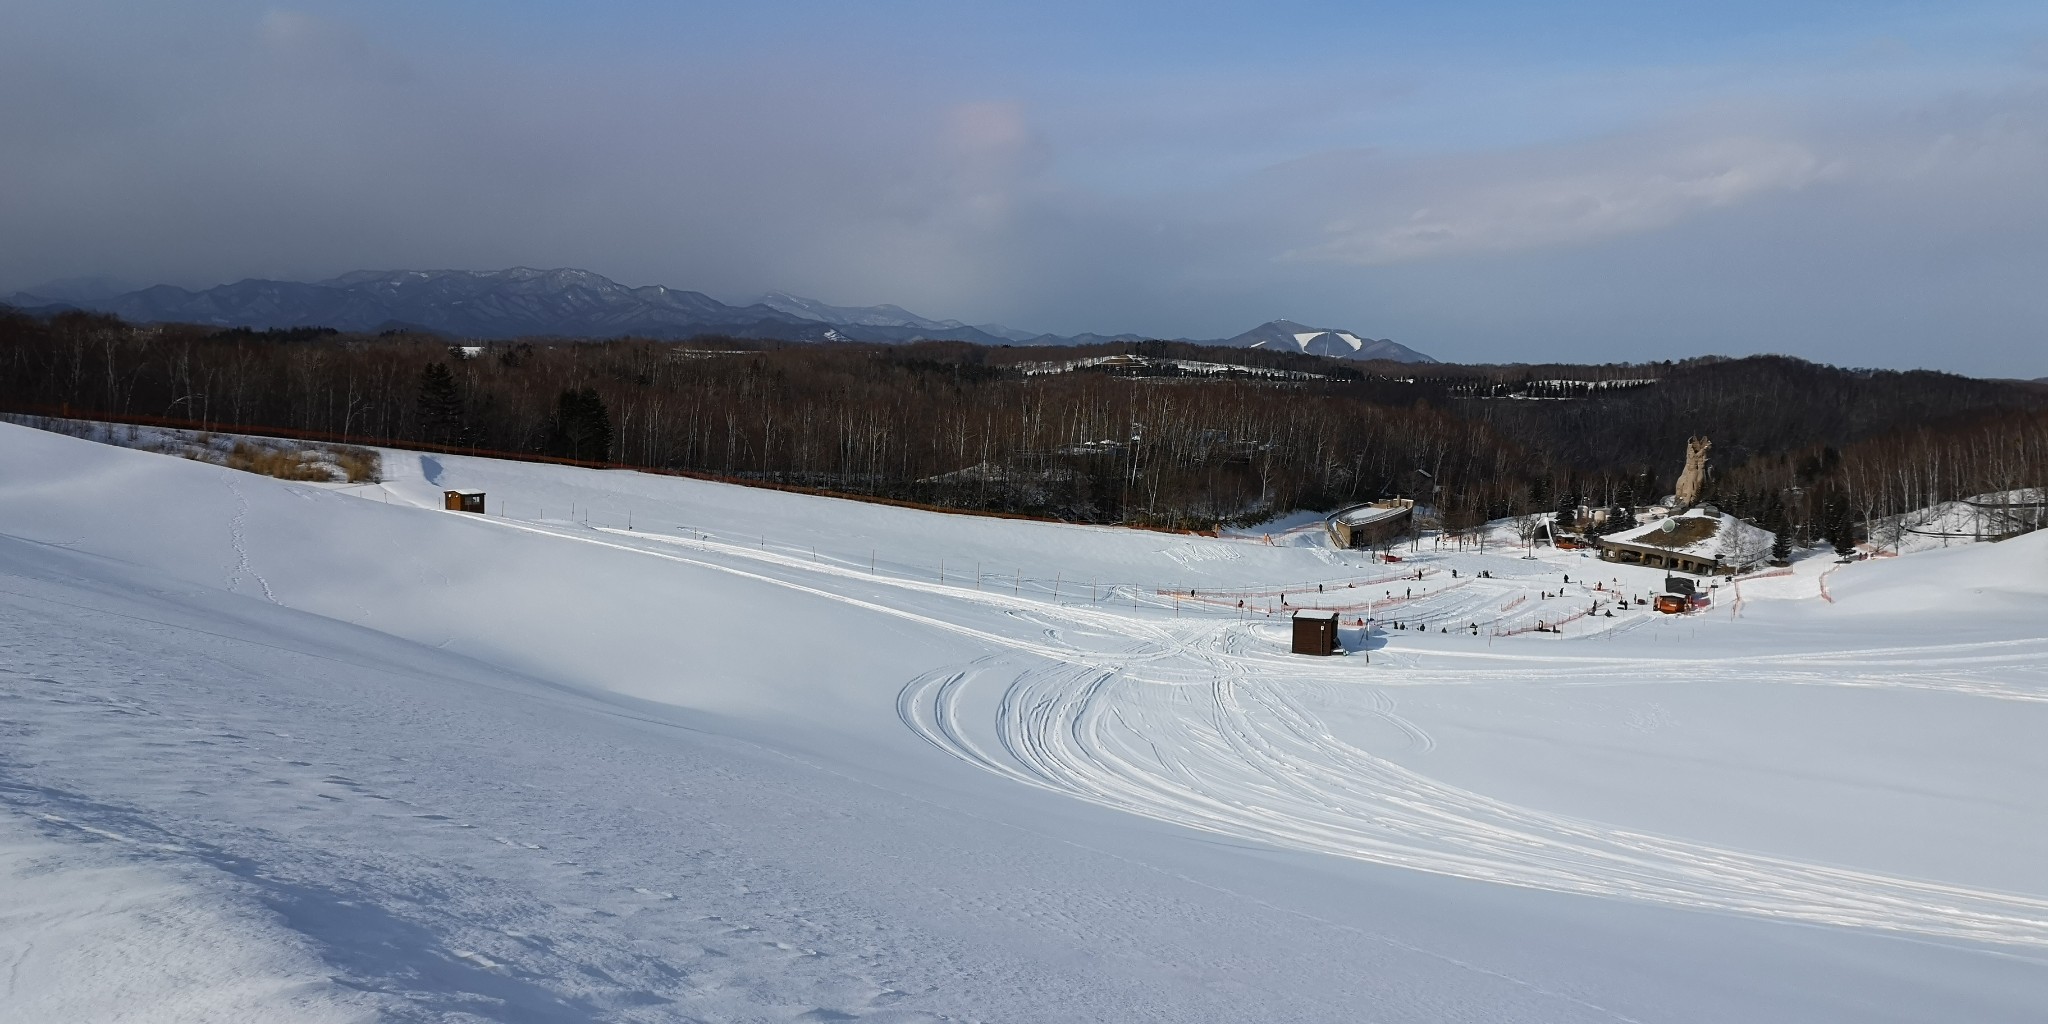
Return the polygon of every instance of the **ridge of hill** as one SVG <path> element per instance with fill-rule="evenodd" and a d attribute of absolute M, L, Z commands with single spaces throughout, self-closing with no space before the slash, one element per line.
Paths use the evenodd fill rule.
<path fill-rule="evenodd" d="M 798 342 L 955 340 L 984 345 L 1082 345 L 1150 339 L 1134 334 L 1064 336 L 920 316 L 893 304 L 859 307 L 839 306 L 782 292 L 769 292 L 748 305 L 730 305 L 701 292 L 657 286 L 630 287 L 588 270 L 516 268 L 495 271 L 429 270 L 357 271 L 315 282 L 250 279 L 196 291 L 163 284 L 113 295 L 53 281 L 49 294 L 24 292 L 7 297 L 6 303 L 41 316 L 73 308 L 107 312 L 135 322 L 173 322 L 258 330 L 326 327 L 348 332 L 426 331 L 465 338 L 504 339 L 527 336 L 598 338 L 628 336 L 673 339 L 712 334 L 752 339 Z M 1352 359 L 1436 362 L 1432 358 L 1386 339 L 1371 342 L 1348 330 L 1306 328 L 1282 319 L 1237 336 L 1201 344 L 1246 348 L 1293 345 L 1295 350 Z"/>

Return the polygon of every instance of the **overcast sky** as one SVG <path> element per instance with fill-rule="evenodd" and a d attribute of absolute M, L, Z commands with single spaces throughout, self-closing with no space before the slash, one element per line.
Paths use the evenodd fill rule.
<path fill-rule="evenodd" d="M 769 289 L 1039 330 L 1221 338 L 1277 316 L 1394 339 L 1447 360 L 1610 360 L 1777 351 L 1845 365 L 1941 368 L 1982 375 L 2048 376 L 2048 3 L 1758 1 L 1565 3 L 842 2 L 673 3 L 650 0 L 310 0 L 285 6 L 224 0 L 0 0 L 0 293 L 82 275 L 200 287 L 256 276 L 312 280 L 355 269 L 581 266 L 630 284 L 670 284 L 741 302 Z"/>

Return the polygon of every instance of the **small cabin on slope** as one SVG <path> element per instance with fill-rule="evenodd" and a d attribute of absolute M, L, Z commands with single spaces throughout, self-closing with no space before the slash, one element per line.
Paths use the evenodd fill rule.
<path fill-rule="evenodd" d="M 485 514 L 485 492 L 475 491 L 446 490 L 444 494 L 444 506 L 446 510 L 481 514 Z"/>
<path fill-rule="evenodd" d="M 1338 653 L 1338 612 L 1306 610 L 1296 612 L 1292 620 L 1292 653 L 1326 656 Z"/>

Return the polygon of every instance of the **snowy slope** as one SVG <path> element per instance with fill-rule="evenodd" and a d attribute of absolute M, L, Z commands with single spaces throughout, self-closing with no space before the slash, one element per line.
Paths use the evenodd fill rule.
<path fill-rule="evenodd" d="M 1393 567 L 1315 546 L 1312 530 L 1218 539 L 940 515 L 662 477 L 385 452 L 389 484 L 351 488 L 292 484 L 0 425 L 0 844 L 61 877 L 111 866 L 236 925 L 218 946 L 185 944 L 195 968 L 250 982 L 218 1018 L 255 1002 L 277 1019 L 714 1020 L 2034 1020 L 2048 1004 L 2048 808 L 2038 790 L 2048 595 L 2020 567 L 2047 554 L 2036 540 L 1845 566 L 1820 581 L 1820 561 L 1680 621 L 1634 611 L 1570 621 L 1562 634 L 1506 633 L 1652 583 L 1568 554 L 1418 550 Z M 19 965 L 0 1009 L 79 984 L 37 936 L 86 912 L 58 899 L 26 916 L 0 902 L 0 956 Z M 1346 608 L 1348 657 L 1315 662 L 1282 654 L 1286 602 Z M 487 490 L 492 517 L 438 511 L 443 486 Z M 114 903 L 99 927 L 153 942 L 149 913 Z"/>
<path fill-rule="evenodd" d="M 343 1022 L 374 1019 L 375 1000 L 335 985 L 310 942 L 284 927 L 236 886 L 190 877 L 208 870 L 163 856 L 187 852 L 184 848 L 148 842 L 44 811 L 31 818 L 0 816 L 0 948 L 10 966 L 1 1006 L 13 1021 L 138 1020 L 216 1024 L 278 1020 Z"/>

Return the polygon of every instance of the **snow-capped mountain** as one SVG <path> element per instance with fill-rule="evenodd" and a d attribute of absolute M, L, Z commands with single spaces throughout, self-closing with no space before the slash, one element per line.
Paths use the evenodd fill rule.
<path fill-rule="evenodd" d="M 1413 363 L 1436 363 L 1436 359 L 1387 339 L 1370 339 L 1346 330 L 1306 326 L 1290 320 L 1282 319 L 1269 322 L 1218 344 L 1235 347 L 1272 349 L 1356 360 L 1384 360 Z"/>
<path fill-rule="evenodd" d="M 775 291 L 745 305 L 730 305 L 699 292 L 658 286 L 629 287 L 587 270 L 520 268 L 495 271 L 358 271 L 315 283 L 252 279 L 197 291 L 161 285 L 113 296 L 16 294 L 9 303 L 40 312 L 75 307 L 106 311 L 137 322 L 178 322 L 260 329 L 320 326 L 354 333 L 408 328 L 483 340 L 529 336 L 682 338 L 705 334 L 805 342 L 958 340 L 987 345 L 1019 344 L 1068 346 L 1151 340 L 1136 334 L 1062 336 L 920 316 L 897 305 L 841 306 Z M 1432 362 L 1436 360 L 1387 340 L 1372 341 L 1350 331 L 1311 328 L 1279 319 L 1234 338 L 1194 343 L 1245 348 L 1273 348 L 1348 359 Z"/>

